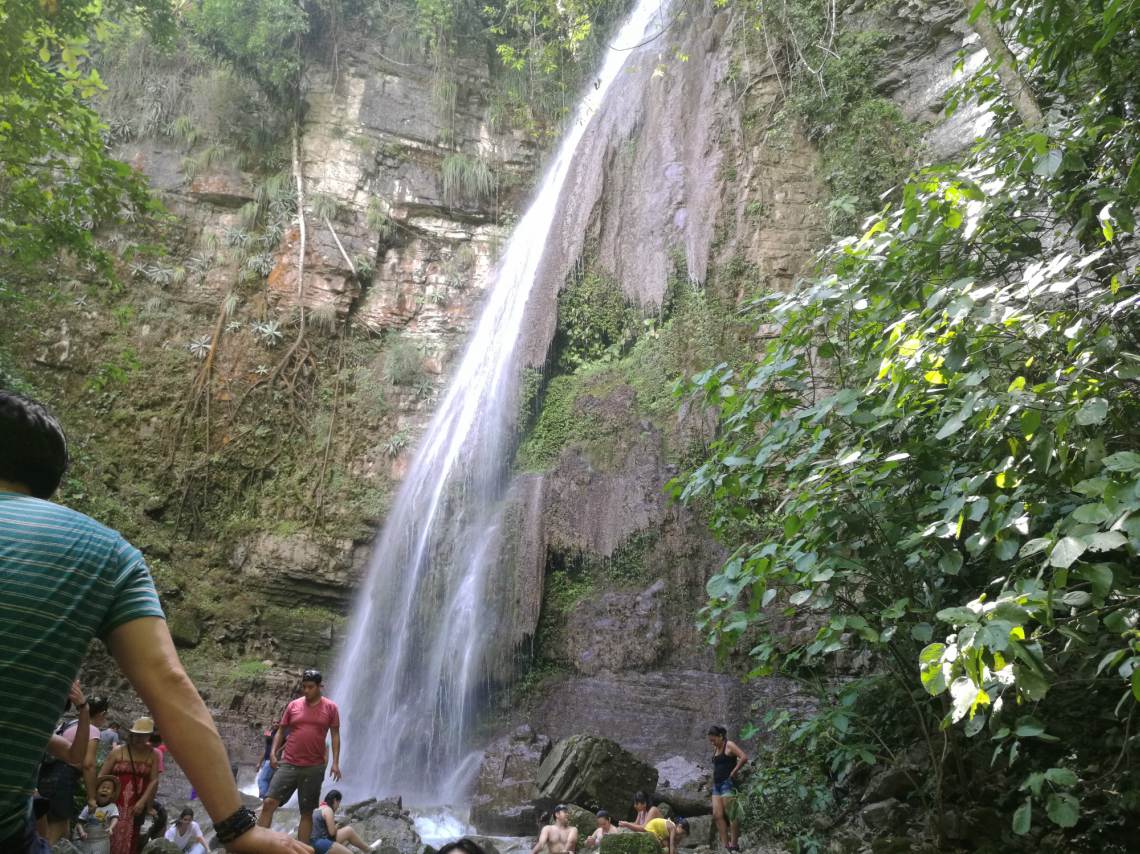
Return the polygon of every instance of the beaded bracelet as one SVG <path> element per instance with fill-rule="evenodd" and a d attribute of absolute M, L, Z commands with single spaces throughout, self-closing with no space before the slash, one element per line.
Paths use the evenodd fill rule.
<path fill-rule="evenodd" d="M 247 807 L 242 806 L 230 816 L 213 826 L 218 839 L 223 845 L 227 845 L 254 827 L 257 819 L 255 813 Z"/>

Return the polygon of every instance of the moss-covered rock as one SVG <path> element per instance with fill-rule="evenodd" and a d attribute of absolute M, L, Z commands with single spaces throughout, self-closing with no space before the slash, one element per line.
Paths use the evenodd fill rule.
<path fill-rule="evenodd" d="M 648 833 L 615 833 L 604 836 L 600 848 L 601 854 L 661 854 L 661 846 L 653 835 Z"/>
<path fill-rule="evenodd" d="M 658 777 L 656 769 L 642 761 L 611 740 L 594 736 L 574 735 L 557 742 L 539 767 L 537 782 L 541 795 L 557 802 L 578 804 L 589 810 L 605 809 L 613 815 L 622 815 L 628 807 L 632 793 L 639 791 L 654 791 Z"/>

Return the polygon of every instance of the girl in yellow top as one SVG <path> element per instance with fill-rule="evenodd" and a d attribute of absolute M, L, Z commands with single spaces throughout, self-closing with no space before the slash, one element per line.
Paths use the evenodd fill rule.
<path fill-rule="evenodd" d="M 676 854 L 681 839 L 688 833 L 689 827 L 686 818 L 678 818 L 676 822 L 659 817 L 648 821 L 644 827 L 644 831 L 652 835 L 659 843 L 663 850 L 671 854 Z"/>

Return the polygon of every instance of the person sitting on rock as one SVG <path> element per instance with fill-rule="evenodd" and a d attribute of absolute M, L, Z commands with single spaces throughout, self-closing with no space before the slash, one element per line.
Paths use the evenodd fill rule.
<path fill-rule="evenodd" d="M 547 854 L 570 854 L 576 850 L 579 834 L 578 829 L 569 823 L 569 810 L 566 805 L 560 804 L 553 809 L 554 823 L 543 827 L 536 844 L 530 854 L 538 854 L 545 846 Z"/>
<path fill-rule="evenodd" d="M 618 827 L 637 832 L 644 832 L 649 821 L 664 817 L 658 806 L 650 806 L 649 797 L 644 791 L 638 791 L 633 795 L 634 809 L 636 816 L 634 822 L 620 821 Z"/>
<path fill-rule="evenodd" d="M 342 793 L 335 789 L 329 791 L 312 816 L 312 833 L 310 842 L 317 854 L 351 854 L 347 847 L 350 843 L 364 853 L 374 851 L 380 844 L 380 839 L 368 847 L 351 826 L 336 827 L 335 813 L 342 801 Z"/>
<path fill-rule="evenodd" d="M 680 841 L 689 831 L 688 821 L 684 818 L 679 818 L 675 821 L 659 817 L 649 820 L 645 826 L 645 831 L 653 836 L 658 842 L 663 850 L 669 854 L 676 854 Z"/>
<path fill-rule="evenodd" d="M 729 852 L 738 852 L 739 823 L 738 812 L 734 805 L 736 794 L 735 776 L 747 762 L 747 755 L 737 744 L 727 739 L 727 731 L 723 726 L 715 725 L 708 729 L 708 739 L 714 750 L 713 758 L 712 811 L 719 833 L 721 845 Z"/>
<path fill-rule="evenodd" d="M 605 809 L 596 812 L 597 824 L 597 829 L 588 838 L 585 843 L 587 847 L 594 847 L 600 845 L 604 836 L 610 834 L 618 832 L 618 828 L 613 825 L 610 815 Z"/>
<path fill-rule="evenodd" d="M 178 849 L 186 854 L 207 854 L 209 847 L 200 826 L 194 819 L 194 811 L 187 806 L 181 812 L 177 821 L 167 829 L 164 838 L 175 845 Z"/>

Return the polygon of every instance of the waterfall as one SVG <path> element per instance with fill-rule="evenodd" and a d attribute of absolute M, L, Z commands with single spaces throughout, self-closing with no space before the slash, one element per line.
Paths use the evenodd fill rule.
<path fill-rule="evenodd" d="M 527 305 L 563 202 L 563 191 L 578 147 L 634 49 L 665 24 L 661 17 L 668 0 L 640 0 L 611 44 L 598 75 L 586 91 L 529 208 L 517 224 L 491 277 L 486 302 L 444 397 L 420 444 L 378 539 L 350 625 L 351 630 L 334 672 L 331 694 L 341 705 L 345 784 L 355 795 L 401 795 L 418 804 L 443 803 L 457 794 L 451 789 L 473 762 L 468 736 L 484 686 L 483 662 L 487 638 L 495 632 L 494 616 L 487 607 L 489 573 L 495 560 L 518 405 L 519 351 Z"/>

